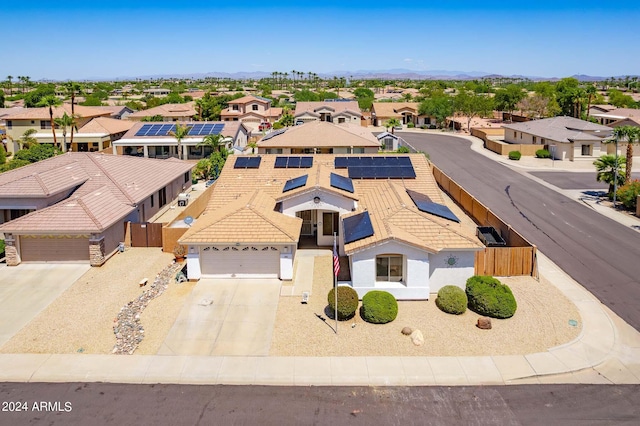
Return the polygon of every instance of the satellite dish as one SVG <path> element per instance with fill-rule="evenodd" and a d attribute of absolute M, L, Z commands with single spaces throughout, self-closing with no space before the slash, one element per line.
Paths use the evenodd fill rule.
<path fill-rule="evenodd" d="M 194 219 L 192 216 L 188 216 L 184 218 L 184 223 L 190 226 L 193 223 Z"/>

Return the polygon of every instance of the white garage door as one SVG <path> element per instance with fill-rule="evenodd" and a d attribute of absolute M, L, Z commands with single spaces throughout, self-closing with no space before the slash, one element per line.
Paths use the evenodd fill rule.
<path fill-rule="evenodd" d="M 63 238 L 54 236 L 48 237 L 31 237 L 21 236 L 20 241 L 21 259 L 25 262 L 89 262 L 89 243 L 88 238 Z"/>
<path fill-rule="evenodd" d="M 226 246 L 224 247 L 206 247 L 201 250 L 201 267 L 202 275 L 208 277 L 241 278 L 279 278 L 279 251 L 276 247 L 270 246 L 246 246 L 236 247 Z"/>

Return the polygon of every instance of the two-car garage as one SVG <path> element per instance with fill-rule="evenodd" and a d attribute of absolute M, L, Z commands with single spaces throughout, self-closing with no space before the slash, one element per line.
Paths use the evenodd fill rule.
<path fill-rule="evenodd" d="M 70 262 L 89 263 L 89 238 L 86 236 L 70 236 L 66 237 L 53 235 L 47 236 L 26 236 L 20 236 L 20 254 L 22 262 Z"/>
<path fill-rule="evenodd" d="M 200 264 L 201 276 L 205 278 L 279 278 L 280 272 L 280 251 L 277 247 L 266 245 L 235 246 L 216 246 L 200 247 Z"/>

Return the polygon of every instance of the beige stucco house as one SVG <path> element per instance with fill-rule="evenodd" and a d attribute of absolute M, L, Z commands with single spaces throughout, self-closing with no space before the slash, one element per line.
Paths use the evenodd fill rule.
<path fill-rule="evenodd" d="M 194 101 L 181 104 L 165 104 L 152 108 L 135 112 L 128 115 L 127 119 L 134 121 L 141 121 L 147 117 L 161 116 L 165 122 L 184 121 L 193 121 L 197 115 Z"/>
<path fill-rule="evenodd" d="M 397 119 L 403 125 L 407 125 L 410 123 L 417 127 L 425 125 L 427 126 L 437 124 L 435 117 L 420 115 L 418 111 L 419 107 L 419 103 L 415 102 L 374 102 L 371 109 L 371 113 L 372 125 L 377 126 L 384 126 L 387 121 L 391 119 Z"/>
<path fill-rule="evenodd" d="M 260 131 L 260 125 L 264 123 L 272 124 L 276 121 L 280 119 L 283 113 L 283 109 L 278 107 L 271 107 L 271 99 L 256 96 L 252 95 L 248 95 L 231 101 L 229 101 L 229 107 L 221 112 L 221 121 L 239 121 L 243 122 L 250 132 Z"/>
<path fill-rule="evenodd" d="M 362 115 L 359 108 L 357 101 L 340 99 L 338 100 L 329 100 L 314 102 L 297 102 L 294 114 L 294 119 L 296 124 L 301 124 L 314 121 L 331 122 L 337 124 L 356 124 L 360 125 Z"/>

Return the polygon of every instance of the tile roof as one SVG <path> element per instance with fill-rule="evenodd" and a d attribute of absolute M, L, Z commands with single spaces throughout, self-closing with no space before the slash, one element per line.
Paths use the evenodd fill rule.
<path fill-rule="evenodd" d="M 256 96 L 252 95 L 248 95 L 243 97 L 229 101 L 228 103 L 231 104 L 247 104 L 252 102 L 267 103 L 271 103 L 271 99 Z"/>
<path fill-rule="evenodd" d="M 49 107 L 44 107 L 40 108 L 26 108 L 22 109 L 18 112 L 11 114 L 11 119 L 16 120 L 39 119 L 46 120 L 50 119 L 49 111 Z M 110 112 L 99 107 L 95 107 L 75 105 L 74 110 L 74 114 L 79 117 L 89 117 L 110 116 Z M 55 119 L 63 116 L 65 112 L 71 116 L 72 114 L 70 104 L 64 104 L 53 108 L 53 115 Z"/>
<path fill-rule="evenodd" d="M 611 131 L 609 127 L 570 117 L 564 116 L 537 120 L 533 120 L 521 123 L 505 124 L 501 127 L 507 129 L 519 131 L 555 141 L 560 142 L 570 142 L 574 140 L 601 140 L 610 135 Z"/>
<path fill-rule="evenodd" d="M 286 132 L 257 143 L 258 147 L 265 148 L 270 148 L 299 147 L 303 148 L 312 147 L 371 147 L 380 148 L 380 143 L 374 135 L 368 129 L 358 125 L 341 124 L 319 121 L 311 121 L 311 122 L 295 126 L 288 128 Z"/>
<path fill-rule="evenodd" d="M 197 112 L 194 107 L 194 102 L 188 102 L 183 104 L 165 104 L 152 108 L 135 112 L 129 115 L 128 118 L 134 118 L 132 119 L 150 117 L 157 115 L 165 117 L 180 117 L 187 118 L 196 116 Z"/>
<path fill-rule="evenodd" d="M 320 188 L 358 201 L 357 210 L 343 217 L 369 211 L 374 229 L 374 235 L 345 245 L 345 251 L 350 254 L 388 240 L 397 240 L 433 252 L 448 248 L 477 250 L 483 247 L 475 235 L 475 227 L 465 223 L 457 223 L 419 211 L 405 190 L 410 189 L 428 196 L 433 202 L 444 204 L 444 199 L 425 157 L 420 154 L 409 154 L 416 174 L 416 179 L 394 180 L 353 179 L 354 194 L 329 186 L 330 173 L 347 176 L 347 169 L 335 169 L 334 162 L 336 155 L 321 154 L 313 156 L 312 168 L 299 169 L 274 168 L 275 159 L 282 155 L 263 155 L 259 169 L 234 169 L 234 157 L 229 158 L 219 177 L 204 214 L 180 241 L 187 243 L 234 242 L 267 242 L 268 238 L 256 240 L 261 234 L 279 236 L 279 240 L 273 242 L 297 242 L 298 235 L 291 236 L 294 229 L 291 219 L 297 219 L 274 211 L 277 202 L 292 197 Z M 304 186 L 285 193 L 281 192 L 286 181 L 307 173 L 309 177 Z M 285 238 L 281 230 L 265 228 L 270 221 L 258 216 L 260 212 L 277 224 L 288 223 Z"/>
<path fill-rule="evenodd" d="M 61 212 L 72 211 L 79 215 L 87 214 L 96 227 L 91 229 L 98 232 L 121 219 L 123 212 L 132 212 L 136 205 L 192 168 L 192 164 L 175 159 L 160 160 L 126 156 L 117 156 L 95 153 L 70 152 L 58 156 L 0 174 L 0 198 L 44 198 L 57 193 L 77 187 L 70 198 L 46 208 L 38 210 L 18 219 L 0 225 L 0 230 L 7 232 L 27 231 L 34 232 L 60 232 L 57 223 L 53 218 Z M 88 222 L 77 221 L 78 227 L 85 226 Z M 71 219 L 69 226 L 73 228 L 75 222 Z"/>
<path fill-rule="evenodd" d="M 78 134 L 87 133 L 104 133 L 112 135 L 130 130 L 136 123 L 128 120 L 113 119 L 106 117 L 95 117 L 78 130 Z"/>
<path fill-rule="evenodd" d="M 235 121 L 210 121 L 206 122 L 192 121 L 186 123 L 178 122 L 163 122 L 165 123 L 158 122 L 156 123 L 135 121 L 127 132 L 123 136 L 120 142 L 133 139 L 138 139 L 142 141 L 149 138 L 158 139 L 167 139 L 175 141 L 174 137 L 169 135 L 147 136 L 135 136 L 139 129 L 146 124 L 187 124 L 189 127 L 197 124 L 223 124 L 224 126 L 220 134 L 223 136 L 234 138 L 236 137 L 241 126 L 245 126 L 241 122 Z M 204 135 L 200 136 L 187 136 L 187 139 L 195 139 L 203 140 Z"/>
<path fill-rule="evenodd" d="M 640 120 L 640 109 L 624 108 L 616 108 L 610 110 L 606 112 L 598 113 L 592 113 L 591 116 L 596 117 L 616 119 L 621 119 L 630 118 L 636 120 Z"/>
<path fill-rule="evenodd" d="M 403 116 L 398 111 L 403 109 L 407 109 L 412 110 L 416 115 L 419 107 L 419 103 L 415 102 L 374 102 L 371 111 L 375 112 L 377 119 L 392 118 L 400 118 Z"/>
<path fill-rule="evenodd" d="M 313 102 L 298 102 L 293 115 L 297 116 L 306 112 L 315 112 L 320 109 L 327 108 L 331 109 L 334 114 L 337 113 L 347 111 L 359 116 L 361 115 L 357 101 L 347 101 L 335 102 L 315 101 Z"/>

